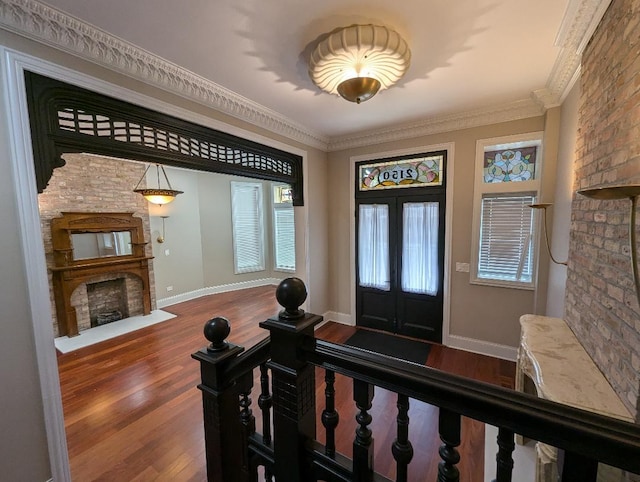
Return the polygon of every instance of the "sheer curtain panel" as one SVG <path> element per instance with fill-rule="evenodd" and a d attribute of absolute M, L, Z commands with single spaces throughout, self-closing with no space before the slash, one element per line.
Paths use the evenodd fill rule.
<path fill-rule="evenodd" d="M 387 205 L 367 205 L 361 204 L 359 210 L 359 238 L 358 242 L 359 250 L 359 272 L 360 286 L 375 288 L 386 291 L 390 290 L 389 255 L 389 209 Z"/>
<path fill-rule="evenodd" d="M 403 208 L 403 235 L 402 258 L 402 288 L 404 292 L 433 295 L 438 293 L 438 238 L 439 202 L 424 202 L 422 203 L 404 203 Z"/>

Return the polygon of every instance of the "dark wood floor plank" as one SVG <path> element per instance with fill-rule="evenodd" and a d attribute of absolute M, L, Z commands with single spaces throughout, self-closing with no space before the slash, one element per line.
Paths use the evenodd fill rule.
<path fill-rule="evenodd" d="M 207 296 L 168 307 L 164 310 L 176 314 L 176 318 L 67 354 L 59 354 L 58 360 L 72 476 L 78 482 L 101 481 L 206 481 L 202 419 L 201 394 L 196 387 L 199 382 L 199 366 L 189 355 L 207 344 L 201 332 L 205 321 L 217 315 L 230 319 L 232 330 L 228 341 L 248 348 L 268 335 L 257 324 L 281 310 L 275 299 L 275 287 L 268 286 Z M 416 454 L 409 468 L 410 480 L 435 480 L 438 458 L 437 408 L 411 399 L 409 435 Z M 512 387 L 515 368 L 513 363 L 433 345 L 427 365 L 495 384 Z M 376 470 L 392 478 L 395 474 L 395 463 L 391 454 L 391 445 L 395 439 L 396 395 L 377 387 L 372 408 L 373 422 L 370 427 L 375 438 Z M 461 481 L 482 482 L 484 451 L 484 425 L 463 418 L 463 441 L 461 445 Z M 340 423 L 336 431 L 337 450 L 349 457 L 356 427 L 351 379 L 336 375 L 336 407 L 340 414 Z M 326 323 L 317 330 L 317 337 L 342 344 L 356 329 L 335 323 Z M 324 373 L 317 369 L 317 407 L 320 415 L 324 401 Z M 260 426 L 257 403 L 259 386 L 256 382 L 251 398 L 254 402 L 252 408 Z M 318 421 L 319 440 L 324 438 L 322 424 Z"/>

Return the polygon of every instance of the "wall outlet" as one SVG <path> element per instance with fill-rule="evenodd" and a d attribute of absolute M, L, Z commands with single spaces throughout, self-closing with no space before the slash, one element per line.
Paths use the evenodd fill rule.
<path fill-rule="evenodd" d="M 464 272 L 468 273 L 470 270 L 470 264 L 468 263 L 460 262 L 456 262 L 456 271 L 459 272 Z"/>
<path fill-rule="evenodd" d="M 173 291 L 173 286 L 167 286 L 166 291 L 167 289 L 167 292 Z"/>
<path fill-rule="evenodd" d="M 170 255 L 170 251 L 169 249 L 165 249 L 164 252 L 165 256 L 169 256 Z"/>

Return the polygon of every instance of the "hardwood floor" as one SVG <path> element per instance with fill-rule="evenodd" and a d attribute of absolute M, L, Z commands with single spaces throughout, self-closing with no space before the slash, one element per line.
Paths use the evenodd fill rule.
<path fill-rule="evenodd" d="M 66 429 L 72 476 L 75 482 L 102 481 L 116 482 L 143 481 L 206 481 L 202 419 L 201 394 L 196 388 L 199 381 L 199 365 L 189 355 L 207 344 L 202 334 L 203 322 L 214 316 L 224 316 L 230 320 L 232 329 L 229 341 L 248 348 L 267 335 L 257 323 L 279 312 L 272 285 L 205 297 L 164 308 L 178 317 L 162 323 L 58 357 Z M 437 345 L 432 348 L 427 364 L 454 373 L 505 386 L 513 386 L 514 364 Z M 410 480 L 434 480 L 438 461 L 437 408 L 411 400 L 410 436 L 416 454 L 410 468 Z M 396 395 L 377 388 L 372 411 L 376 453 L 376 470 L 390 477 L 396 476 L 390 447 L 395 437 Z M 464 419 L 460 468 L 462 481 L 481 482 L 483 477 L 484 425 Z M 355 408 L 351 400 L 351 381 L 338 375 L 336 382 L 336 406 L 341 416 L 337 434 L 338 450 L 349 456 L 355 428 Z M 316 332 L 318 337 L 335 342 L 343 342 L 354 332 L 355 328 L 328 322 Z M 318 413 L 322 410 L 324 402 L 324 374 L 318 369 Z M 322 425 L 318 422 L 319 440 L 323 437 Z M 255 405 L 257 394 L 252 397 L 256 416 L 259 411 Z"/>

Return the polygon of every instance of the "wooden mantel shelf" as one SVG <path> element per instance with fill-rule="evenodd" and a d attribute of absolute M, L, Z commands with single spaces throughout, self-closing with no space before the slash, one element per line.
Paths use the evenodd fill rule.
<path fill-rule="evenodd" d="M 147 261 L 154 258 L 153 256 L 144 256 L 142 257 L 115 257 L 104 260 L 103 261 L 56 267 L 49 267 L 50 271 L 54 272 L 63 271 L 69 271 L 106 266 L 111 266 L 131 263 L 132 262 Z"/>

